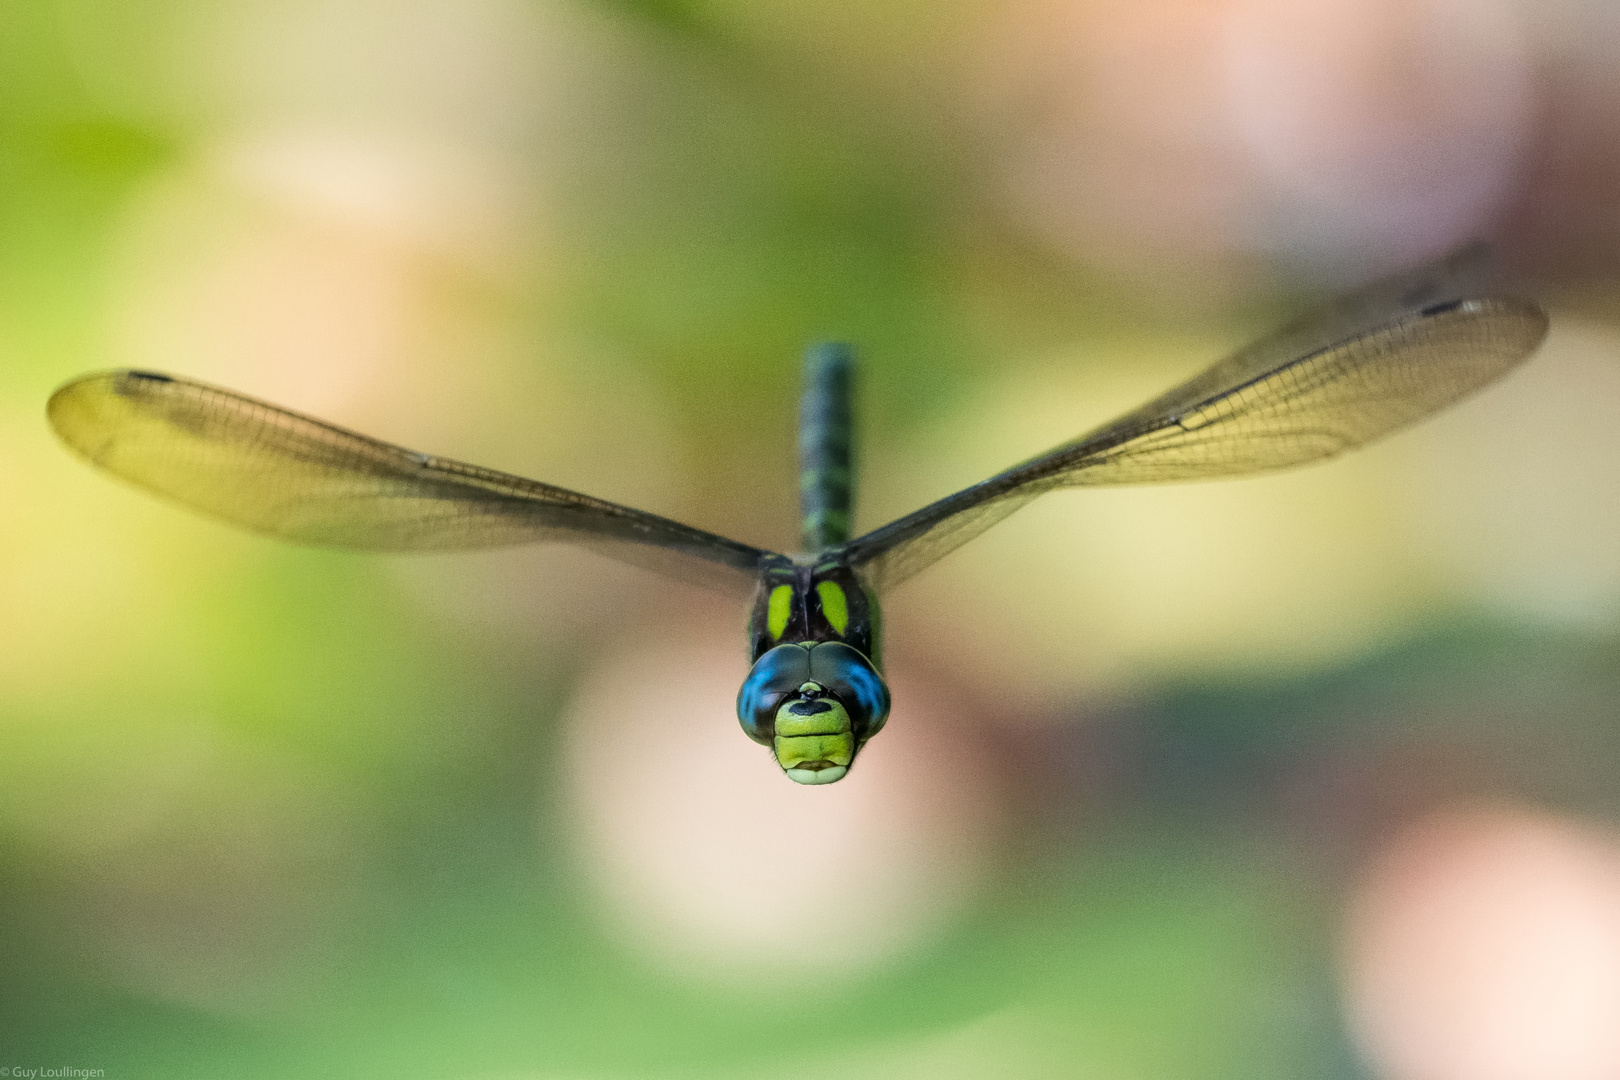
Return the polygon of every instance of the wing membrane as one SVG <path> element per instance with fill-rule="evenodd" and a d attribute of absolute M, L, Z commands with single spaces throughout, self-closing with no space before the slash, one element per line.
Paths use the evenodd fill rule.
<path fill-rule="evenodd" d="M 1094 431 L 852 541 L 843 552 L 879 590 L 902 582 L 1045 492 L 1059 488 L 1232 477 L 1324 459 L 1373 440 L 1437 410 L 1498 378 L 1533 352 L 1545 335 L 1548 320 L 1538 306 L 1522 299 L 1457 299 L 1466 265 L 1454 260 L 1422 274 L 1381 283 L 1237 352 L 1143 406 Z"/>
<path fill-rule="evenodd" d="M 314 546 L 390 552 L 472 549 L 545 541 L 565 541 L 681 579 L 745 596 L 753 587 L 757 565 L 767 552 L 651 514 L 539 482 L 401 448 L 219 388 L 150 372 L 116 371 L 85 376 L 60 388 L 49 401 L 48 415 L 60 438 L 90 461 L 131 482 L 217 518 L 266 535 Z"/>

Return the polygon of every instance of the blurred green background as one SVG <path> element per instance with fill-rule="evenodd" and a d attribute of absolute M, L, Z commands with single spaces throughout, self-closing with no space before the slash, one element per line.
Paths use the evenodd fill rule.
<path fill-rule="evenodd" d="M 1620 723 L 1617 309 L 1620 22 L 1605 4 L 1565 0 L 1550 14 L 1505 0 L 1196 0 L 913 3 L 549 0 L 0 0 L 0 1068 L 126 1077 L 616 1077 L 1606 1080 L 1620 1074 Z M 885 615 L 896 714 L 847 782 L 797 789 L 737 730 L 731 702 L 746 667 L 741 612 L 698 591 L 564 550 L 377 559 L 286 548 L 196 518 L 95 474 L 53 442 L 42 409 L 56 384 L 101 366 L 151 367 L 213 381 L 415 448 L 537 477 L 778 549 L 794 542 L 797 355 L 813 339 L 851 339 L 861 352 L 860 526 L 873 527 L 1105 420 L 1334 290 L 1484 236 L 1494 238 L 1505 281 L 1549 302 L 1553 335 L 1525 370 L 1433 422 L 1339 463 L 1239 483 L 1059 495 L 1021 513 L 889 598 Z"/>

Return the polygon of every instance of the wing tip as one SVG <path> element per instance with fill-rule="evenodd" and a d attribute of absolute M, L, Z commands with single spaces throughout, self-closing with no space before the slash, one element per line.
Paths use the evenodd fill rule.
<path fill-rule="evenodd" d="M 158 372 L 129 369 L 110 369 L 81 375 L 59 386 L 48 398 L 45 409 L 47 421 L 58 438 L 67 446 L 98 464 L 104 457 L 113 435 L 109 419 L 116 398 L 139 396 L 143 390 L 177 382 L 173 377 Z"/>
<path fill-rule="evenodd" d="M 75 395 L 83 392 L 86 387 L 97 385 L 110 386 L 114 392 L 123 393 L 129 382 L 161 384 L 170 384 L 178 381 L 173 377 L 159 372 L 136 369 L 106 369 L 77 376 L 60 385 L 51 395 L 47 403 L 48 411 L 58 402 L 68 401 Z"/>
<path fill-rule="evenodd" d="M 1511 317 L 1524 332 L 1522 344 L 1524 359 L 1531 355 L 1543 342 L 1550 328 L 1550 319 L 1544 308 L 1537 302 L 1529 298 L 1514 296 L 1498 296 L 1465 300 L 1453 305 L 1436 305 L 1451 310 L 1461 310 L 1467 313 L 1477 313 L 1488 310 Z M 1427 308 L 1422 314 L 1429 315 Z"/>
<path fill-rule="evenodd" d="M 1534 354 L 1544 341 L 1550 328 L 1550 317 L 1539 303 L 1527 297 L 1510 296 L 1475 296 L 1443 300 L 1421 308 L 1409 317 L 1414 324 L 1424 324 L 1431 320 L 1454 318 L 1493 321 L 1502 335 L 1502 342 L 1515 357 L 1515 362 L 1523 360 Z"/>
<path fill-rule="evenodd" d="M 111 372 L 101 372 L 79 376 L 63 384 L 52 393 L 46 403 L 46 416 L 56 434 L 69 444 L 75 445 L 69 431 L 74 413 L 82 411 L 87 403 L 85 392 L 90 385 L 106 379 Z"/>

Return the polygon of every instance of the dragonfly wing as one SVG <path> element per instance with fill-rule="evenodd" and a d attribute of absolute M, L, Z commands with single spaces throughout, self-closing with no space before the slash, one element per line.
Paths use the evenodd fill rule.
<path fill-rule="evenodd" d="M 1536 304 L 1518 299 L 1456 299 L 1448 277 L 1450 262 L 1432 283 L 1420 275 L 1380 284 L 1230 356 L 1158 398 L 1100 428 L 851 542 L 843 552 L 876 589 L 892 586 L 923 569 L 1042 493 L 1062 487 L 1147 483 L 1231 477 L 1323 459 L 1368 442 L 1435 411 L 1498 378 L 1533 352 L 1545 335 L 1548 319 Z"/>
<path fill-rule="evenodd" d="M 51 398 L 47 413 L 60 438 L 90 461 L 128 481 L 227 522 L 277 538 L 315 546 L 386 552 L 463 550 L 546 541 L 566 541 L 674 577 L 745 596 L 754 586 L 759 561 L 767 552 L 651 514 L 539 482 L 401 448 L 242 395 L 189 380 L 136 371 L 114 371 L 85 376 L 62 387 Z"/>

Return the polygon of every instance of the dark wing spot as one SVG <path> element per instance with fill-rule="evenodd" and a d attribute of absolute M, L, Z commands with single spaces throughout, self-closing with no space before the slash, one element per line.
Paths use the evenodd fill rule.
<path fill-rule="evenodd" d="M 1432 317 L 1459 309 L 1467 301 L 1461 300 L 1453 300 L 1446 302 L 1435 304 L 1422 308 L 1419 313 L 1424 317 Z"/>
<path fill-rule="evenodd" d="M 170 376 L 159 373 L 141 370 L 130 370 L 126 372 L 126 377 L 164 383 L 170 383 L 174 381 Z"/>

